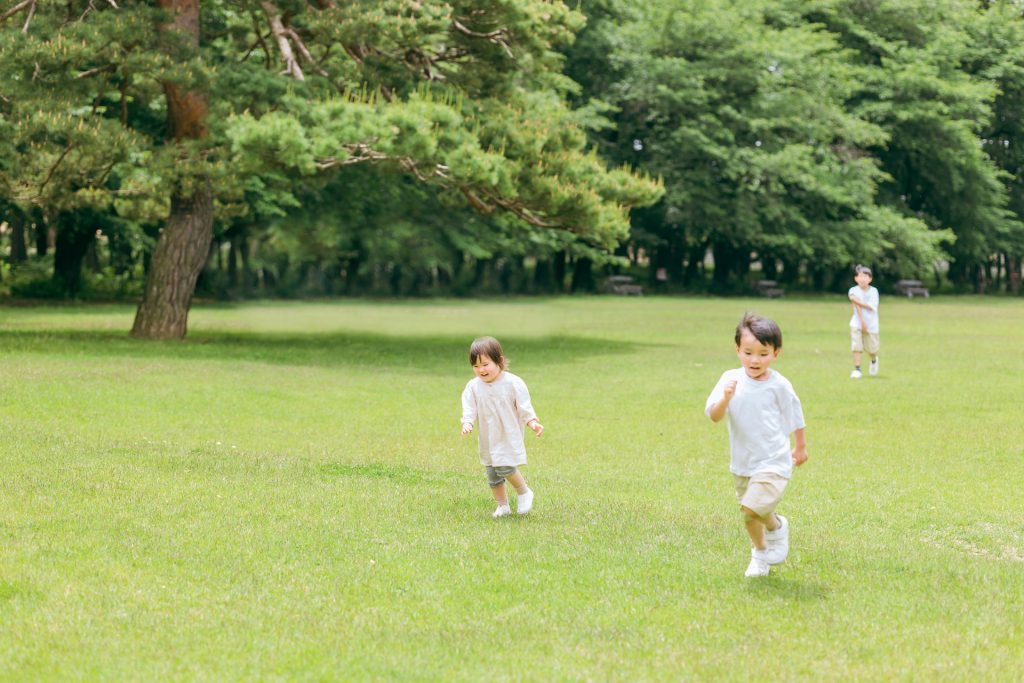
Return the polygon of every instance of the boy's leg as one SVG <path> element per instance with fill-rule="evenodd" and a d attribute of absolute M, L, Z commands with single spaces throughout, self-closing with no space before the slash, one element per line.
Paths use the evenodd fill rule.
<path fill-rule="evenodd" d="M 868 335 L 868 344 L 865 345 L 865 350 L 868 352 L 870 359 L 869 373 L 873 376 L 878 375 L 878 358 L 880 345 L 877 333 Z"/>
<path fill-rule="evenodd" d="M 773 512 L 763 517 L 759 515 L 754 511 L 744 506 L 740 506 L 745 518 L 745 525 L 748 533 L 755 548 L 763 551 L 766 547 L 765 531 L 776 531 L 781 525 L 777 515 Z"/>
<path fill-rule="evenodd" d="M 744 514 L 745 520 L 745 527 L 754 547 L 758 550 L 766 550 L 765 531 L 765 523 L 754 511 L 742 505 L 741 509 Z"/>
<path fill-rule="evenodd" d="M 748 479 L 741 495 L 740 504 L 745 517 L 745 525 L 754 547 L 752 564 L 757 559 L 770 565 L 784 562 L 788 553 L 788 527 L 775 512 L 789 480 L 775 473 L 759 473 Z"/>
<path fill-rule="evenodd" d="M 864 349 L 863 340 L 863 335 L 861 330 L 857 328 L 851 327 L 851 348 L 852 352 L 854 369 L 851 373 L 851 378 L 860 378 L 861 374 L 860 365 L 861 367 L 862 353 Z"/>

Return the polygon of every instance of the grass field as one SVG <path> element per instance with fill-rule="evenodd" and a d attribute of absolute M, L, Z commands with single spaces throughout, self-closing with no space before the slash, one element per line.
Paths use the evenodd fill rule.
<path fill-rule="evenodd" d="M 1021 415 L 1024 302 L 1005 299 L 882 300 L 882 374 L 849 380 L 848 305 L 841 300 L 582 299 L 552 300 L 282 303 L 196 308 L 184 344 L 130 341 L 132 307 L 0 308 L 0 680 L 803 681 L 1024 681 L 1024 420 Z M 722 371 L 737 364 L 731 338 L 736 321 L 747 308 L 776 318 L 784 332 L 784 352 L 774 367 L 792 381 L 804 404 L 810 462 L 796 473 L 781 509 L 792 523 L 791 558 L 764 580 L 743 578 L 750 551 L 731 489 L 726 428 L 703 417 L 703 402 Z M 464 351 L 477 334 L 494 334 L 529 387 L 546 431 L 541 440 L 528 435 L 529 463 L 523 470 L 538 497 L 530 516 L 491 520 L 493 506 L 472 439 L 459 438 L 460 392 L 471 374 Z"/>

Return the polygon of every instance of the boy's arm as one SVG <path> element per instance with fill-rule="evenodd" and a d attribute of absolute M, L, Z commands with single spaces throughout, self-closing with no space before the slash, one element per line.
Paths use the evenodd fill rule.
<path fill-rule="evenodd" d="M 857 298 L 855 294 L 849 293 L 849 298 L 851 302 L 859 313 L 862 308 L 865 308 L 869 310 L 874 310 L 874 307 L 869 304 L 871 303 L 864 302 Z"/>
<path fill-rule="evenodd" d="M 724 416 L 727 410 L 729 403 L 735 392 L 736 386 L 736 381 L 734 380 L 725 384 L 723 398 L 713 405 L 708 413 L 709 416 L 713 422 L 719 422 Z"/>
<path fill-rule="evenodd" d="M 805 463 L 808 459 L 808 455 L 806 450 L 805 433 L 805 428 L 799 428 L 793 432 L 795 445 L 792 451 L 792 459 L 795 466 L 799 466 Z"/>

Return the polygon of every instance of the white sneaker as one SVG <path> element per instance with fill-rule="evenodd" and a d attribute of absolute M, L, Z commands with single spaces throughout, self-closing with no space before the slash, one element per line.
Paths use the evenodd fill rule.
<path fill-rule="evenodd" d="M 877 376 L 879 369 L 879 360 L 877 357 L 869 363 L 869 376 Z"/>
<path fill-rule="evenodd" d="M 775 565 L 780 564 L 785 561 L 788 555 L 789 545 L 789 530 L 788 519 L 778 514 L 777 516 L 781 524 L 775 531 L 770 531 L 766 530 L 765 534 L 766 544 L 765 559 L 769 565 Z"/>
<path fill-rule="evenodd" d="M 530 512 L 533 503 L 534 493 L 531 488 L 525 493 L 517 496 L 517 513 L 520 515 L 524 515 Z"/>
<path fill-rule="evenodd" d="M 511 514 L 511 507 L 507 504 L 499 505 L 492 514 L 492 517 L 496 519 Z"/>
<path fill-rule="evenodd" d="M 765 551 L 760 551 L 756 549 L 752 549 L 752 557 L 749 565 L 744 574 L 747 577 L 757 577 L 768 576 L 770 571 L 770 567 L 768 563 L 764 558 Z"/>
<path fill-rule="evenodd" d="M 862 373 L 859 369 L 855 369 L 850 373 L 850 378 L 855 379 L 859 379 L 862 377 Z"/>

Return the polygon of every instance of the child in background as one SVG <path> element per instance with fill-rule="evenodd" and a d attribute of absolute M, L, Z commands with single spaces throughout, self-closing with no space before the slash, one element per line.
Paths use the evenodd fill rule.
<path fill-rule="evenodd" d="M 781 352 L 782 332 L 774 321 L 747 313 L 736 328 L 735 339 L 737 354 L 742 367 L 724 372 L 706 401 L 705 412 L 715 423 L 727 415 L 731 457 L 730 468 L 749 537 L 753 545 L 751 561 L 745 573 L 747 577 L 767 576 L 771 566 L 785 562 L 789 546 L 789 524 L 786 518 L 774 513 L 792 474 L 793 465 L 802 465 L 808 458 L 805 442 L 805 425 L 801 404 L 790 382 L 769 367 Z M 790 450 L 790 433 L 795 436 L 795 447 Z"/>
<path fill-rule="evenodd" d="M 527 426 L 539 437 L 544 429 L 533 410 L 528 390 L 522 379 L 507 371 L 507 364 L 500 343 L 492 337 L 480 337 L 473 342 L 469 351 L 469 359 L 476 376 L 467 383 L 462 395 L 462 436 L 472 433 L 474 421 L 478 422 L 478 438 L 480 461 L 485 466 L 489 485 L 498 507 L 491 516 L 499 518 L 511 513 L 505 484 L 506 479 L 517 491 L 517 511 L 521 516 L 531 510 L 534 494 L 517 468 L 526 464 L 526 454 L 522 426 Z"/>
<path fill-rule="evenodd" d="M 858 264 L 855 269 L 856 286 L 850 288 L 848 295 L 854 309 L 850 324 L 854 368 L 849 377 L 856 379 L 862 378 L 861 365 L 862 352 L 866 350 L 870 356 L 869 375 L 874 376 L 878 375 L 879 365 L 878 352 L 880 347 L 878 307 L 879 303 L 879 294 L 877 289 L 871 285 L 872 279 L 872 269 Z"/>

